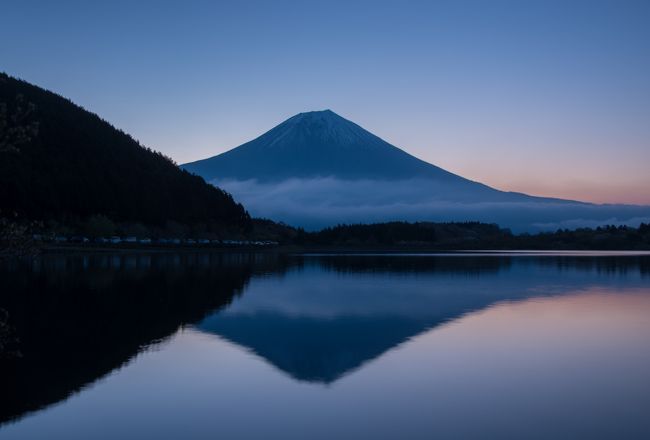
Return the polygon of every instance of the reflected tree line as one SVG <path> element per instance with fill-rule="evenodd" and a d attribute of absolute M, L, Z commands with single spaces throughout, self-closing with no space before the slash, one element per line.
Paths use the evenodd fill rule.
<path fill-rule="evenodd" d="M 0 390 L 0 424 L 63 399 L 129 361 L 144 349 L 168 337 L 184 326 L 192 324 L 248 347 L 282 370 L 299 380 L 331 382 L 421 331 L 502 299 L 511 293 L 497 292 L 486 296 L 474 288 L 460 296 L 440 291 L 433 308 L 424 317 L 372 315 L 362 319 L 347 316 L 321 321 L 275 315 L 222 318 L 215 312 L 227 306 L 244 291 L 252 277 L 287 276 L 292 271 L 302 271 L 315 266 L 319 270 L 364 276 L 375 274 L 450 274 L 464 287 L 473 285 L 466 281 L 505 272 L 528 265 L 558 270 L 612 274 L 636 274 L 650 278 L 650 258 L 641 256 L 588 258 L 584 257 L 417 257 L 356 256 L 350 255 L 311 257 L 272 254 L 192 253 L 164 253 L 48 255 L 27 259 L 11 259 L 0 264 Z M 519 295 L 519 281 L 515 281 L 513 291 Z"/>
<path fill-rule="evenodd" d="M 547 255 L 509 256 L 505 254 L 497 255 L 488 253 L 467 255 L 459 253 L 457 254 L 439 254 L 430 256 L 414 254 L 412 258 L 390 258 L 391 254 L 361 256 L 353 254 L 347 255 L 343 254 L 334 256 L 318 258 L 318 264 L 327 269 L 343 273 L 375 272 L 380 273 L 390 272 L 401 273 L 456 273 L 468 276 L 484 273 L 493 273 L 510 269 L 515 261 L 520 265 L 532 265 L 552 268 L 560 270 L 585 271 L 602 274 L 616 274 L 637 273 L 644 277 L 650 277 L 650 257 L 643 255 L 630 255 L 626 256 L 614 255 L 591 256 L 587 255 Z"/>
<path fill-rule="evenodd" d="M 255 270 L 264 270 L 264 256 L 228 255 L 223 254 L 201 255 L 189 254 L 69 256 L 51 256 L 28 260 L 14 260 L 0 267 L 0 332 L 1 344 L 0 378 L 2 393 L 0 404 L 0 421 L 5 421 L 65 398 L 71 393 L 122 365 L 151 343 L 166 338 L 184 325 L 198 321 L 207 314 L 230 303 L 235 296 L 240 294 Z"/>

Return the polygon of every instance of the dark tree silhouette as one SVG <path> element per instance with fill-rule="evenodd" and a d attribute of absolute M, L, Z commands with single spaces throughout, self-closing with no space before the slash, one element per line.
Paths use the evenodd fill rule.
<path fill-rule="evenodd" d="M 203 224 L 210 230 L 225 227 L 250 228 L 250 217 L 243 207 L 227 193 L 206 183 L 203 179 L 180 169 L 168 158 L 141 145 L 129 135 L 113 127 L 107 122 L 60 96 L 4 74 L 0 74 L 0 208 L 5 213 L 17 213 L 22 219 L 41 220 L 54 220 L 66 224 L 78 223 L 96 215 L 102 215 L 116 222 L 138 222 L 147 225 L 163 225 L 169 220 L 186 225 Z"/>
<path fill-rule="evenodd" d="M 615 250 L 650 250 L 650 225 L 642 224 L 637 228 L 622 226 L 607 226 L 594 229 L 586 228 L 571 230 L 561 229 L 555 232 L 513 235 L 508 229 L 502 229 L 496 225 L 476 222 L 438 223 L 426 223 L 391 222 L 375 224 L 340 225 L 315 232 L 297 231 L 294 241 L 298 244 L 309 246 L 325 246 L 404 249 L 409 248 L 424 248 L 445 250 L 496 249 Z"/>

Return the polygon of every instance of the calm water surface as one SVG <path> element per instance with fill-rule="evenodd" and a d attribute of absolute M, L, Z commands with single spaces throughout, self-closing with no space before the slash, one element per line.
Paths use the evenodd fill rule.
<path fill-rule="evenodd" d="M 4 263 L 0 269 L 0 439 L 361 439 L 502 438 L 551 439 L 650 439 L 650 257 L 642 255 L 482 255 L 280 256 L 253 254 L 140 254 L 128 255 L 45 256 L 33 261 Z"/>

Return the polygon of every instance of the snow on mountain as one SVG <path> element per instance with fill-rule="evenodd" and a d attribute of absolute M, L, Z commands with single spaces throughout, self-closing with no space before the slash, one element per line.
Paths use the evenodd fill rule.
<path fill-rule="evenodd" d="M 273 219 L 308 228 L 316 228 L 334 224 L 398 220 L 421 221 L 481 221 L 494 222 L 521 231 L 598 225 L 607 223 L 634 224 L 650 219 L 650 207 L 611 205 L 595 205 L 573 201 L 530 196 L 525 194 L 501 191 L 457 175 L 419 159 L 392 145 L 352 122 L 329 110 L 297 114 L 255 139 L 231 150 L 213 157 L 182 165 L 185 169 L 230 192 L 254 215 Z"/>
<path fill-rule="evenodd" d="M 329 110 L 323 110 L 295 115 L 259 137 L 225 153 L 206 159 L 182 165 L 186 169 L 196 173 L 209 180 L 217 178 L 254 179 L 261 181 L 276 181 L 292 178 L 333 177 L 351 179 L 376 178 L 389 179 L 424 177 L 439 180 L 466 181 L 460 177 L 418 159 L 384 141 L 361 127 Z"/>

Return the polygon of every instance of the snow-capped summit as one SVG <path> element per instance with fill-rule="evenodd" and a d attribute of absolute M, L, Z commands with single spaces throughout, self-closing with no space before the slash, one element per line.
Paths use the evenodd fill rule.
<path fill-rule="evenodd" d="M 440 181 L 452 181 L 465 184 L 469 181 L 419 159 L 390 144 L 354 123 L 329 110 L 298 113 L 255 139 L 220 155 L 183 165 L 184 169 L 202 176 L 209 181 L 215 179 L 228 179 L 268 181 L 280 181 L 290 178 L 334 177 L 353 180 L 364 179 L 407 179 L 423 177 Z"/>
<path fill-rule="evenodd" d="M 290 118 L 261 137 L 269 141 L 269 147 L 278 144 L 308 147 L 322 143 L 331 148 L 339 147 L 346 148 L 367 148 L 380 147 L 382 140 L 355 124 L 330 110 L 325 110 L 300 113 Z"/>

